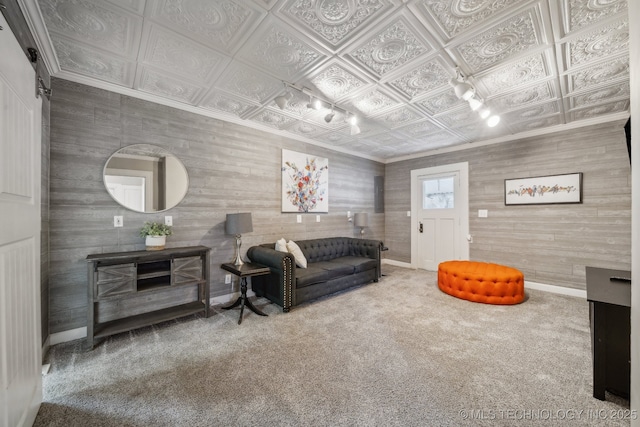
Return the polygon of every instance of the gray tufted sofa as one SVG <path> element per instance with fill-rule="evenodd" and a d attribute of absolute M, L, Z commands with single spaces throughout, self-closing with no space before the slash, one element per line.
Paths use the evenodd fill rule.
<path fill-rule="evenodd" d="M 249 248 L 247 254 L 250 261 L 270 267 L 271 275 L 255 276 L 251 278 L 252 288 L 256 295 L 265 297 L 282 307 L 284 312 L 288 312 L 291 307 L 344 289 L 378 280 L 380 276 L 380 254 L 382 242 L 377 240 L 359 239 L 344 237 L 331 237 L 318 239 L 295 241 L 307 259 L 308 264 L 307 268 L 297 268 L 293 254 L 275 251 L 275 243 L 264 244 Z"/>

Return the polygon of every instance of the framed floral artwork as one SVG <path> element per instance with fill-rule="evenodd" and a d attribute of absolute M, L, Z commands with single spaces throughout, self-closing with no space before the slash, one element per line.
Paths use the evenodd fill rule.
<path fill-rule="evenodd" d="M 560 203 L 582 203 L 582 173 L 573 173 L 569 174 L 513 179 L 505 179 L 505 205 L 557 204 Z"/>
<path fill-rule="evenodd" d="M 282 212 L 307 212 L 324 213 L 328 212 L 328 159 L 283 149 L 282 154 Z"/>

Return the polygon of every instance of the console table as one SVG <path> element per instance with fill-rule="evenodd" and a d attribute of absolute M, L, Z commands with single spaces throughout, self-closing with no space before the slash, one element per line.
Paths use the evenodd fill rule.
<path fill-rule="evenodd" d="M 87 331 L 86 348 L 91 350 L 99 340 L 111 335 L 197 313 L 203 313 L 205 317 L 209 317 L 209 256 L 210 248 L 202 246 L 170 248 L 159 251 L 132 251 L 87 255 L 88 269 L 88 282 Z"/>
<path fill-rule="evenodd" d="M 598 399 L 605 400 L 605 390 L 624 397 L 628 398 L 630 391 L 630 323 L 631 285 L 630 281 L 631 273 L 628 271 L 586 267 L 587 299 L 590 305 L 590 317 L 593 360 L 593 396 Z"/>

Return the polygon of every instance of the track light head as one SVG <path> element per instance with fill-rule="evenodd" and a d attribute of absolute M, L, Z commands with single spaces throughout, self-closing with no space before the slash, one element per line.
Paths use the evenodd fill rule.
<path fill-rule="evenodd" d="M 310 100 L 308 104 L 307 103 L 307 108 L 318 110 L 322 107 L 322 103 L 318 98 L 314 98 L 310 96 Z"/>
<path fill-rule="evenodd" d="M 481 107 L 483 106 L 483 102 L 481 100 L 474 98 L 476 97 L 471 97 L 468 101 L 470 107 L 472 111 L 476 111 Z"/>
<path fill-rule="evenodd" d="M 353 136 L 359 134 L 361 131 L 358 125 L 356 124 L 352 124 L 350 130 L 350 135 Z"/>
<path fill-rule="evenodd" d="M 481 119 L 487 119 L 491 113 L 490 109 L 485 106 L 481 106 L 483 107 L 479 108 L 478 113 Z"/>
<path fill-rule="evenodd" d="M 324 118 L 325 122 L 330 123 L 334 117 L 335 115 L 335 114 L 332 110 L 332 112 L 327 114 Z"/>
<path fill-rule="evenodd" d="M 278 107 L 282 110 L 287 106 L 289 100 L 292 96 L 292 95 L 288 90 L 285 94 L 275 97 L 274 100 Z"/>
<path fill-rule="evenodd" d="M 492 115 L 492 116 L 488 118 L 487 123 L 488 126 L 491 127 L 495 127 L 500 121 L 500 117 L 497 115 Z"/>

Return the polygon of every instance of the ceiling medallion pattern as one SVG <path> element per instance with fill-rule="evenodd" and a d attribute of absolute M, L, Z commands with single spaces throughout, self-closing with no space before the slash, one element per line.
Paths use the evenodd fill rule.
<path fill-rule="evenodd" d="M 430 10 L 444 28 L 447 34 L 450 38 L 458 34 L 467 28 L 478 22 L 482 21 L 510 7 L 523 2 L 523 0 L 498 0 L 488 2 L 484 0 L 422 0 L 422 6 Z"/>
<path fill-rule="evenodd" d="M 417 137 L 426 135 L 436 131 L 442 129 L 435 124 L 429 121 L 423 121 L 416 124 L 407 126 L 397 130 L 412 137 Z"/>
<path fill-rule="evenodd" d="M 486 88 L 489 93 L 495 94 L 503 92 L 513 87 L 524 84 L 533 82 L 548 77 L 547 71 L 543 61 L 542 54 L 538 54 L 518 61 L 505 67 L 501 67 L 484 77 L 478 79 Z"/>
<path fill-rule="evenodd" d="M 461 109 L 437 116 L 436 119 L 442 123 L 450 127 L 455 128 L 463 126 L 473 122 L 477 122 L 478 120 L 477 115 L 472 111 L 468 108 L 461 108 Z"/>
<path fill-rule="evenodd" d="M 558 113 L 558 107 L 556 102 L 549 102 L 549 103 L 537 105 L 532 107 L 519 110 L 511 112 L 505 115 L 505 122 L 512 122 L 525 121 L 533 119 L 537 117 L 541 117 L 553 114 Z"/>
<path fill-rule="evenodd" d="M 601 28 L 597 31 L 593 31 L 582 37 L 576 39 L 569 42 L 569 54 L 570 66 L 576 66 L 608 56 L 628 51 L 629 32 L 628 27 L 628 22 L 624 21 L 618 21 Z"/>
<path fill-rule="evenodd" d="M 543 83 L 536 86 L 522 89 L 520 91 L 502 96 L 498 98 L 492 98 L 490 105 L 495 107 L 496 111 L 504 112 L 515 109 L 535 103 L 552 99 L 551 89 L 548 83 Z"/>
<path fill-rule="evenodd" d="M 393 129 L 403 125 L 409 122 L 417 120 L 419 116 L 406 107 L 402 107 L 398 109 L 385 114 L 379 118 L 388 126 Z"/>
<path fill-rule="evenodd" d="M 323 94 L 333 100 L 338 99 L 362 87 L 366 84 L 363 80 L 358 78 L 339 65 L 334 64 L 314 77 L 311 81 Z"/>
<path fill-rule="evenodd" d="M 428 51 L 429 49 L 425 44 L 421 43 L 418 39 L 403 21 L 399 20 L 389 26 L 364 45 L 351 53 L 352 57 L 360 62 L 371 71 L 378 75 L 383 75 L 393 70 Z"/>
<path fill-rule="evenodd" d="M 497 62 L 513 55 L 530 49 L 540 43 L 532 16 L 533 12 L 531 10 L 510 19 L 488 31 L 482 33 L 457 48 L 460 53 L 466 62 L 476 72 L 485 68 Z"/>
<path fill-rule="evenodd" d="M 281 83 L 272 79 L 266 77 L 250 68 L 236 66 L 231 68 L 227 71 L 226 76 L 222 78 L 219 87 L 233 94 L 236 94 L 254 101 L 261 102 L 269 97 L 269 95 L 282 88 Z"/>
<path fill-rule="evenodd" d="M 61 39 L 56 39 L 53 43 L 57 53 L 61 68 L 66 71 L 72 71 L 106 80 L 115 83 L 130 86 L 131 81 L 129 69 L 131 68 L 129 63 L 123 59 L 114 57 L 99 53 L 93 50 L 87 49 L 74 43 L 70 43 Z"/>
<path fill-rule="evenodd" d="M 194 43 L 185 41 L 178 37 L 157 31 L 152 31 L 150 38 L 146 62 L 159 67 L 165 67 L 170 69 L 174 72 L 189 78 L 194 78 L 199 81 L 203 81 L 221 61 L 220 55 L 214 53 Z"/>
<path fill-rule="evenodd" d="M 438 94 L 430 97 L 424 100 L 417 102 L 416 105 L 424 108 L 432 114 L 438 114 L 455 107 L 463 105 L 464 101 L 458 98 L 452 90 L 448 89 Z"/>
<path fill-rule="evenodd" d="M 289 117 L 279 113 L 272 111 L 268 110 L 264 110 L 253 118 L 253 120 L 278 129 L 282 129 L 289 125 L 295 121 L 295 119 Z"/>
<path fill-rule="evenodd" d="M 380 10 L 383 6 L 383 2 L 378 0 L 299 0 L 292 3 L 286 10 L 289 15 L 301 21 L 306 27 L 310 27 L 314 32 L 333 45 L 337 45 L 352 32 Z"/>
<path fill-rule="evenodd" d="M 614 59 L 589 68 L 577 71 L 569 76 L 572 90 L 582 90 L 618 79 L 628 79 L 629 73 L 629 57 L 625 56 L 620 58 Z"/>
<path fill-rule="evenodd" d="M 192 34 L 196 34 L 209 40 L 213 45 L 221 47 L 225 50 L 229 50 L 230 42 L 243 27 L 251 16 L 251 11 L 240 4 L 229 0 L 216 0 L 215 2 L 207 0 L 164 0 L 159 7 L 159 15 L 176 26 Z"/>
<path fill-rule="evenodd" d="M 395 80 L 388 83 L 401 92 L 410 99 L 419 96 L 443 85 L 447 83 L 451 77 L 448 71 L 437 61 L 431 61 L 427 63 Z"/>
<path fill-rule="evenodd" d="M 131 43 L 131 38 L 134 24 L 131 18 L 124 14 L 118 14 L 99 6 L 95 2 L 79 0 L 40 0 L 39 4 L 48 27 L 52 31 L 56 31 L 62 34 L 79 38 L 85 42 L 90 43 L 120 55 L 127 54 L 132 50 Z"/>
<path fill-rule="evenodd" d="M 218 110 L 241 117 L 247 113 L 253 108 L 256 108 L 253 105 L 243 101 L 235 99 L 225 95 L 219 91 L 214 92 L 201 106 L 208 109 Z"/>
<path fill-rule="evenodd" d="M 303 136 L 312 136 L 318 133 L 321 129 L 316 126 L 301 121 L 297 121 L 291 126 L 287 128 L 287 130 Z"/>
<path fill-rule="evenodd" d="M 575 120 L 582 120 L 591 118 L 595 118 L 603 115 L 610 114 L 618 113 L 627 111 L 629 107 L 629 101 L 625 100 L 601 105 L 574 111 L 573 114 Z"/>
<path fill-rule="evenodd" d="M 629 83 L 622 85 L 617 85 L 593 91 L 572 97 L 572 105 L 577 108 L 596 104 L 600 104 L 609 99 L 625 97 L 628 98 L 630 95 Z"/>
<path fill-rule="evenodd" d="M 193 103 L 197 95 L 201 88 L 193 84 L 188 83 L 181 79 L 173 78 L 149 69 L 143 71 L 140 85 L 140 89 L 146 92 L 173 99 L 182 102 Z"/>
<path fill-rule="evenodd" d="M 527 122 L 521 123 L 511 127 L 517 130 L 517 132 L 523 132 L 530 131 L 542 128 L 554 126 L 562 124 L 558 116 L 550 116 L 552 117 L 543 118 Z"/>
<path fill-rule="evenodd" d="M 603 19 L 627 11 L 627 0 L 570 0 L 569 4 L 570 24 L 569 31 L 574 31 L 590 25 Z"/>
<path fill-rule="evenodd" d="M 396 101 L 384 94 L 376 90 L 359 97 L 355 99 L 352 103 L 359 111 L 367 115 L 373 115 L 387 108 L 397 105 Z"/>

